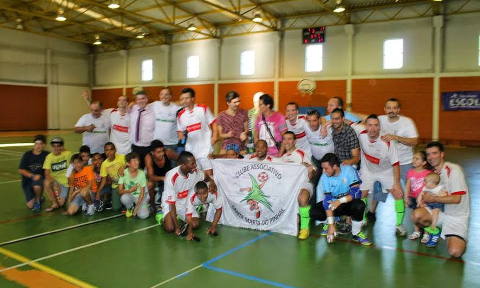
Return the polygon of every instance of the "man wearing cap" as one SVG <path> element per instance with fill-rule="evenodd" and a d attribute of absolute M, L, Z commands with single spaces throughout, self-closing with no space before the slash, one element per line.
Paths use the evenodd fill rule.
<path fill-rule="evenodd" d="M 51 141 L 52 152 L 46 156 L 43 166 L 45 177 L 44 187 L 47 194 L 52 202 L 52 206 L 44 210 L 47 212 L 57 209 L 65 204 L 66 199 L 68 198 L 69 186 L 68 180 L 66 173 L 71 160 L 72 152 L 64 150 L 64 140 L 60 137 L 54 137 Z"/>
<path fill-rule="evenodd" d="M 90 104 L 91 113 L 83 115 L 78 121 L 75 125 L 74 130 L 75 133 L 83 133 L 82 140 L 83 145 L 90 147 L 92 153 L 103 153 L 105 143 L 109 141 L 110 123 L 108 115 L 102 114 L 103 107 L 101 102 L 95 101 Z"/>

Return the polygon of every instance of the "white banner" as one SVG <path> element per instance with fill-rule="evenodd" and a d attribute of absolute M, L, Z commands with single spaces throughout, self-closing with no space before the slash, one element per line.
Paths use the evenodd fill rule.
<path fill-rule="evenodd" d="M 220 223 L 225 225 L 260 230 L 267 230 L 295 236 L 297 235 L 297 222 L 298 204 L 297 197 L 302 183 L 308 181 L 307 170 L 303 165 L 297 164 L 270 163 L 240 160 L 222 159 L 212 160 L 215 182 L 219 192 L 222 196 L 223 206 L 223 211 Z M 206 220 L 212 221 L 214 210 L 210 209 Z"/>

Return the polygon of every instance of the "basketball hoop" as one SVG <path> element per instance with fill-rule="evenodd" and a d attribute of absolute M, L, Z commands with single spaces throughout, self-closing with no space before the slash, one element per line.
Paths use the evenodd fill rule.
<path fill-rule="evenodd" d="M 310 96 L 311 96 L 316 88 L 316 82 L 313 80 L 309 78 L 304 78 L 298 82 L 297 85 L 297 89 L 300 93 L 302 97 L 304 97 L 308 94 Z"/>

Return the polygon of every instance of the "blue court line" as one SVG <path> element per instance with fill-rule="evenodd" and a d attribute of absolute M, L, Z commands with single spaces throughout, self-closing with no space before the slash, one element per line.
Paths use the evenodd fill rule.
<path fill-rule="evenodd" d="M 239 277 L 258 282 L 278 287 L 287 288 L 295 288 L 297 287 L 287 285 L 280 283 L 252 276 L 233 271 L 219 268 L 208 265 L 203 265 L 204 268 L 223 273 Z"/>
<path fill-rule="evenodd" d="M 208 261 L 202 264 L 203 266 L 212 264 L 213 263 L 245 247 L 259 240 L 272 234 L 273 232 L 270 231 L 270 232 L 263 234 L 253 239 L 248 241 L 243 244 L 232 249 Z"/>

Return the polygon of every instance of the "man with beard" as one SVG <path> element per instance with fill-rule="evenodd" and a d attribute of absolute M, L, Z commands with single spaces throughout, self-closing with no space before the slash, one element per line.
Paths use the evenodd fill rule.
<path fill-rule="evenodd" d="M 160 101 L 156 101 L 149 105 L 152 105 L 155 116 L 155 131 L 154 138 L 161 141 L 164 144 L 165 148 L 173 151 L 177 151 L 178 136 L 177 135 L 177 121 L 176 117 L 177 113 L 182 107 L 172 102 L 171 101 L 172 97 L 172 93 L 169 87 L 164 87 L 160 92 L 159 97 Z"/>
<path fill-rule="evenodd" d="M 240 95 L 234 91 L 229 91 L 226 96 L 226 102 L 228 106 L 228 109 L 220 113 L 217 118 L 217 126 L 219 138 L 222 139 L 222 145 L 219 154 L 225 154 L 227 150 L 238 150 L 241 154 L 245 154 L 246 151 L 244 143 L 247 138 L 248 126 L 248 122 L 247 111 L 239 108 L 240 102 Z"/>
<path fill-rule="evenodd" d="M 331 125 L 333 129 L 332 136 L 334 144 L 334 149 L 335 155 L 339 158 L 342 165 L 350 165 L 355 166 L 360 160 L 360 148 L 359 141 L 357 137 L 356 132 L 345 122 L 344 111 L 338 108 L 337 108 L 332 111 L 331 116 Z"/>

